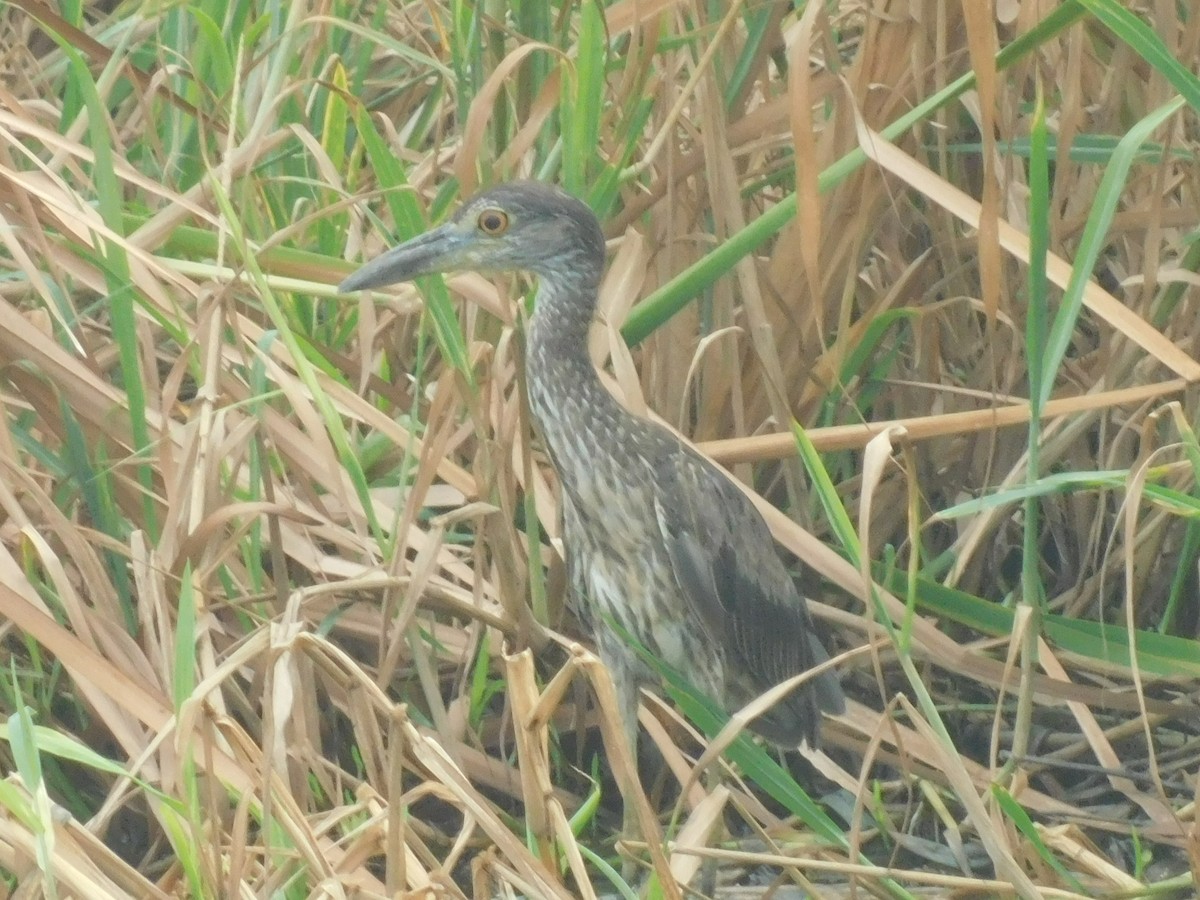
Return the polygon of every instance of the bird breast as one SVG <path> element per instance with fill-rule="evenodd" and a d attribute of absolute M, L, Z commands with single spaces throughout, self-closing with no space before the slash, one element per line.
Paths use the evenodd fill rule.
<path fill-rule="evenodd" d="M 651 652 L 715 698 L 724 695 L 723 647 L 710 636 L 676 580 L 658 520 L 656 498 L 659 488 L 651 454 L 663 452 L 664 444 L 652 425 L 630 415 L 604 390 L 605 398 L 585 397 L 562 389 L 563 381 L 557 379 L 549 386 L 540 378 L 530 378 L 530 407 L 553 461 L 562 487 L 563 533 L 574 603 L 578 612 L 594 631 L 614 623 Z"/>

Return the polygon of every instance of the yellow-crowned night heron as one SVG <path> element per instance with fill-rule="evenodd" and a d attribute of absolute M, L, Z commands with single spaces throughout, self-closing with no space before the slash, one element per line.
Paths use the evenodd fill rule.
<path fill-rule="evenodd" d="M 528 338 L 527 371 L 530 406 L 562 483 L 563 533 L 575 609 L 594 636 L 600 656 L 611 670 L 628 734 L 636 735 L 637 687 L 652 675 L 621 633 L 625 632 L 732 711 L 766 690 L 828 658 L 760 513 L 722 471 L 662 426 L 631 414 L 604 388 L 588 356 L 587 341 L 605 258 L 605 243 L 597 218 L 585 204 L 559 189 L 535 181 L 500 185 L 471 199 L 445 224 L 405 242 L 363 266 L 340 285 L 341 292 L 373 288 L 450 270 L 529 271 L 538 277 L 539 287 Z M 827 672 L 806 683 L 750 725 L 776 744 L 816 743 L 821 711 L 840 712 L 845 704 L 836 676 Z"/>

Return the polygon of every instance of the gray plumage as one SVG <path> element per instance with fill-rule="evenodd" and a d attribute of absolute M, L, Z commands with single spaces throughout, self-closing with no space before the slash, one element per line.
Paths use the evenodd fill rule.
<path fill-rule="evenodd" d="M 604 264 L 605 243 L 596 217 L 584 203 L 556 188 L 532 181 L 500 185 L 469 200 L 447 224 L 410 240 L 362 267 L 339 286 L 343 292 L 376 287 L 448 270 L 532 271 L 540 285 L 528 338 L 527 373 L 530 406 L 560 479 L 568 572 L 576 610 L 594 636 L 598 651 L 613 674 L 627 730 L 636 735 L 637 686 L 652 679 L 650 671 L 608 622 L 613 621 L 731 712 L 776 684 L 829 659 L 760 514 L 722 471 L 663 427 L 629 413 L 604 387 L 588 356 L 587 340 Z M 845 702 L 836 676 L 827 672 L 806 683 L 750 725 L 779 745 L 816 744 L 821 711 L 841 713 Z"/>

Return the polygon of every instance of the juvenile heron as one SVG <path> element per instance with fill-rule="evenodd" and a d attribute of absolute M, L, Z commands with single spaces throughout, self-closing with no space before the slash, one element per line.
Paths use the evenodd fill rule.
<path fill-rule="evenodd" d="M 587 342 L 605 259 L 605 244 L 598 220 L 586 204 L 557 188 L 534 182 L 514 182 L 484 192 L 465 203 L 447 223 L 385 252 L 340 283 L 342 292 L 378 287 L 450 270 L 527 271 L 537 275 L 539 286 L 528 336 L 527 376 L 530 407 L 561 481 L 564 543 L 574 604 L 612 674 L 627 732 L 635 743 L 638 685 L 655 679 L 621 632 L 629 635 L 732 712 L 773 686 L 828 659 L 808 612 L 776 550 L 764 520 L 746 496 L 717 467 L 662 426 L 631 414 L 604 388 L 588 354 Z M 803 684 L 749 726 L 780 746 L 816 745 L 821 711 L 841 712 L 845 703 L 837 678 L 828 671 Z"/>

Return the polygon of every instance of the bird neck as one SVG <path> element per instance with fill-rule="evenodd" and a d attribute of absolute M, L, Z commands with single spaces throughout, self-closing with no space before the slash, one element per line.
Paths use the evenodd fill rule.
<path fill-rule="evenodd" d="M 628 414 L 602 384 L 588 352 L 588 332 L 595 310 L 599 284 L 599 266 L 584 265 L 570 273 L 541 277 L 527 344 L 527 376 L 531 409 L 540 430 L 559 466 L 565 465 L 568 457 L 577 456 L 567 452 L 567 443 L 577 440 L 582 430 L 589 431 L 598 417 L 609 420 Z"/>
<path fill-rule="evenodd" d="M 556 355 L 587 355 L 588 330 L 595 313 L 599 288 L 598 277 L 587 271 L 564 271 L 539 276 L 530 336 L 530 343 L 551 350 Z"/>

